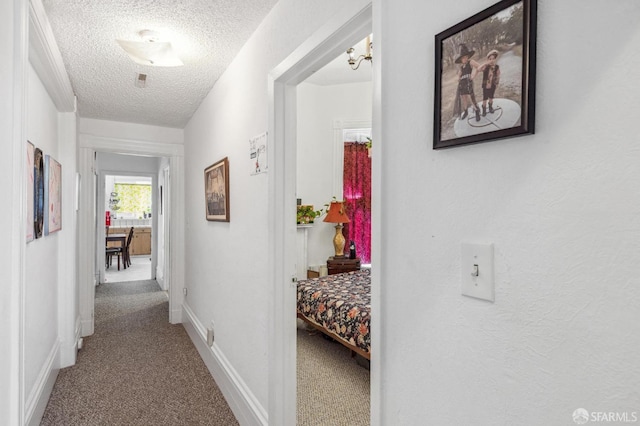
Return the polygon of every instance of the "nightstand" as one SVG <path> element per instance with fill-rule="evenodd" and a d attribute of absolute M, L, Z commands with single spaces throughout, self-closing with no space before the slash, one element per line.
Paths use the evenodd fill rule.
<path fill-rule="evenodd" d="M 327 261 L 327 267 L 329 275 L 348 272 L 355 271 L 359 270 L 361 265 L 360 258 L 351 259 L 347 257 L 330 257 Z"/>

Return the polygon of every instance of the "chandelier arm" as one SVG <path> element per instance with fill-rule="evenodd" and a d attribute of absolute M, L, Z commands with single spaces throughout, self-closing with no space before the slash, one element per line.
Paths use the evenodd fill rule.
<path fill-rule="evenodd" d="M 351 66 L 352 70 L 357 70 L 364 59 L 364 57 L 365 56 L 361 55 L 354 61 L 354 63 L 351 63 Z M 357 61 L 357 65 L 354 67 L 355 61 Z"/>
<path fill-rule="evenodd" d="M 362 62 L 363 60 L 372 61 L 372 55 L 361 55 L 357 58 L 348 60 L 348 62 L 353 70 L 357 70 Z M 356 63 L 357 60 L 357 65 Z M 353 66 L 356 65 L 355 67 Z"/>

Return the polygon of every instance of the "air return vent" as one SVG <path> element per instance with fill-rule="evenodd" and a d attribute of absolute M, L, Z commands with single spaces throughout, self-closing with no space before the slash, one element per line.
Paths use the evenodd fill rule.
<path fill-rule="evenodd" d="M 136 87 L 141 88 L 145 88 L 146 84 L 147 74 L 139 73 L 138 73 L 136 78 L 135 85 Z"/>

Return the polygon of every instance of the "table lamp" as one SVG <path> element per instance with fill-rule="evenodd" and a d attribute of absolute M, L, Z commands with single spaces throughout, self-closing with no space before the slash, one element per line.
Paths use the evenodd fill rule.
<path fill-rule="evenodd" d="M 344 257 L 344 253 L 345 239 L 342 233 L 343 228 L 342 224 L 351 222 L 344 212 L 344 206 L 342 202 L 332 201 L 327 214 L 323 222 L 336 223 L 335 229 L 337 230 L 333 240 L 335 251 L 335 257 Z"/>

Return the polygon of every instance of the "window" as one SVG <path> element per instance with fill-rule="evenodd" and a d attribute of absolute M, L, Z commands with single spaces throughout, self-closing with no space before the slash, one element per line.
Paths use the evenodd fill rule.
<path fill-rule="evenodd" d="M 118 201 L 117 206 L 117 211 L 119 216 L 127 216 L 133 218 L 145 218 L 151 214 L 152 198 L 152 190 L 151 185 L 143 184 L 130 184 L 116 183 L 114 186 L 114 192 L 116 192 Z"/>
<path fill-rule="evenodd" d="M 344 131 L 344 141 L 343 195 L 346 213 L 351 222 L 344 225 L 344 234 L 347 241 L 347 248 L 351 240 L 355 243 L 357 255 L 363 264 L 370 264 L 371 258 L 371 160 L 366 142 L 370 136 L 370 129 L 352 129 Z"/>

